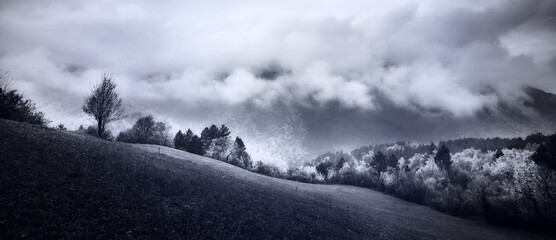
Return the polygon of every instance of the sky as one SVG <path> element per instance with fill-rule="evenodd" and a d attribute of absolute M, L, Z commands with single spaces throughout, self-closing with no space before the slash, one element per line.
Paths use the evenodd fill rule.
<path fill-rule="evenodd" d="M 138 117 L 150 114 L 172 126 L 172 132 L 189 128 L 197 133 L 211 123 L 229 125 L 233 133 L 242 137 L 254 158 L 282 166 L 308 158 L 318 152 L 339 150 L 371 143 L 396 140 L 434 140 L 432 136 L 455 137 L 490 129 L 470 126 L 485 109 L 496 112 L 502 102 L 515 107 L 526 97 L 523 87 L 529 86 L 556 94 L 556 1 L 522 0 L 443 1 L 439 0 L 357 1 L 310 0 L 306 1 L 226 1 L 222 0 L 156 1 L 107 0 L 93 1 L 48 0 L 14 1 L 1 0 L 0 7 L 0 70 L 7 71 L 14 80 L 14 87 L 33 100 L 54 124 L 63 124 L 71 129 L 94 123 L 81 109 L 83 100 L 104 71 L 112 73 L 127 109 L 128 118 L 109 126 L 115 132 L 128 128 Z M 447 131 L 454 124 L 461 127 Z M 509 128 L 514 129 L 522 129 L 514 124 Z"/>

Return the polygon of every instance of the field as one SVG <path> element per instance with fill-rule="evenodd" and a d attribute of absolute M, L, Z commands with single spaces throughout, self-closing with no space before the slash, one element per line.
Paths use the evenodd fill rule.
<path fill-rule="evenodd" d="M 77 133 L 60 131 L 0 119 L 0 238 L 5 239 L 549 239 L 549 236 L 513 230 L 457 218 L 371 190 L 349 186 L 304 184 L 260 175 L 211 159 L 169 148 L 150 145 L 135 145 L 101 140 Z"/>

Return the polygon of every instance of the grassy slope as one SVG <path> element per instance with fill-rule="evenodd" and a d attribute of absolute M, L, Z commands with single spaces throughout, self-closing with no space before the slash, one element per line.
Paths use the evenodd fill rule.
<path fill-rule="evenodd" d="M 203 238 L 226 239 L 452 239 L 544 239 L 541 236 L 469 222 L 369 190 L 354 187 L 304 184 L 261 176 L 218 161 L 163 147 L 159 150 L 158 146 L 138 145 L 104 141 L 73 133 L 56 131 L 0 119 L 0 238 L 65 239 L 87 238 L 150 239 L 196 239 Z"/>

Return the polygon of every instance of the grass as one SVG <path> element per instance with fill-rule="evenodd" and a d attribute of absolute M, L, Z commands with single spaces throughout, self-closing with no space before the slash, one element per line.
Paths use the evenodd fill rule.
<path fill-rule="evenodd" d="M 161 155 L 156 147 L 106 141 L 75 133 L 59 131 L 0 119 L 0 238 L 5 239 L 428 239 L 449 238 L 520 239 L 545 238 L 543 236 L 486 226 L 452 217 L 369 190 L 351 187 L 312 185 L 276 179 L 255 174 L 221 162 L 163 147 Z"/>

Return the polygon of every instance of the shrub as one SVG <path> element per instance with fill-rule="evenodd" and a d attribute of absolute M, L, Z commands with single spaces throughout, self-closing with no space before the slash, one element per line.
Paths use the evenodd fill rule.
<path fill-rule="evenodd" d="M 49 121 L 45 118 L 44 113 L 37 110 L 35 105 L 32 101 L 28 99 L 24 99 L 23 95 L 17 92 L 17 90 L 9 90 L 7 84 L 0 84 L 0 118 L 40 125 L 45 126 Z M 5 74 L 0 75 L 0 80 L 5 79 Z"/>
<path fill-rule="evenodd" d="M 114 138 L 110 130 L 106 129 L 99 137 L 98 132 L 98 131 L 96 126 L 91 125 L 85 129 L 85 133 L 89 135 L 94 136 L 98 138 L 112 141 Z"/>
<path fill-rule="evenodd" d="M 119 133 L 116 139 L 118 141 L 132 143 L 153 144 L 165 146 L 170 146 L 171 141 L 170 141 L 168 133 L 170 126 L 163 122 L 155 122 L 152 116 L 148 115 L 149 116 L 143 117 L 138 119 L 131 129 L 124 131 Z"/>
<path fill-rule="evenodd" d="M 260 161 L 258 161 L 255 166 L 254 168 L 255 172 L 259 173 L 263 175 L 279 178 L 283 178 L 282 174 L 278 167 L 274 166 L 275 165 L 266 164 Z"/>

